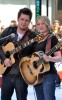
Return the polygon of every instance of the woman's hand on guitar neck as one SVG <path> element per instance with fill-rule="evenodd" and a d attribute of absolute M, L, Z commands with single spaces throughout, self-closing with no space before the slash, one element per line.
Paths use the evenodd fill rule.
<path fill-rule="evenodd" d="M 48 56 L 45 54 L 43 54 L 43 59 L 47 62 L 51 61 L 50 60 L 50 56 Z"/>
<path fill-rule="evenodd" d="M 4 61 L 5 68 L 6 67 L 11 67 L 12 64 L 10 59 L 6 58 Z"/>

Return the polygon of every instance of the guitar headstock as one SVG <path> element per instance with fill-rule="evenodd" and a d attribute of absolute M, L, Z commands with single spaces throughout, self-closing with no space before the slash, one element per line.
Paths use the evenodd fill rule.
<path fill-rule="evenodd" d="M 35 41 L 39 42 L 43 40 L 44 39 L 44 35 L 42 34 L 38 34 L 37 36 L 36 34 Z"/>
<path fill-rule="evenodd" d="M 35 40 L 36 41 L 39 43 L 40 42 L 42 42 L 48 38 L 49 34 L 45 36 L 44 35 L 40 33 L 41 34 L 36 35 Z"/>

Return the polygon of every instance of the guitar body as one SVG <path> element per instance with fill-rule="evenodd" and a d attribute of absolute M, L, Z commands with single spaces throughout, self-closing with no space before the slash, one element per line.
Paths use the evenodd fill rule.
<path fill-rule="evenodd" d="M 42 74 L 50 69 L 50 67 L 49 63 L 44 64 L 43 62 L 40 66 L 39 66 L 36 68 L 34 67 L 33 62 L 39 60 L 39 56 L 36 54 L 34 54 L 30 57 L 23 57 L 20 62 L 19 66 L 20 68 L 20 72 L 21 72 L 23 77 L 26 82 L 27 83 L 31 85 L 35 85 L 41 83 L 43 79 L 43 77 L 44 75 Z"/>
<path fill-rule="evenodd" d="M 42 54 L 41 52 L 37 53 L 39 52 L 34 52 L 31 57 L 23 57 L 21 60 L 19 64 L 20 70 L 21 73 L 23 77 L 26 82 L 27 83 L 31 85 L 35 85 L 41 83 L 43 79 L 44 73 L 50 70 L 50 64 L 45 62 L 43 58 L 44 57 L 39 56 L 39 53 Z M 62 47 L 62 42 L 57 43 L 51 50 L 50 50 L 45 54 L 48 56 L 55 52 L 57 49 Z M 34 62 L 35 62 L 35 63 L 34 64 Z"/>
<path fill-rule="evenodd" d="M 10 41 L 7 45 L 2 47 L 4 52 L 5 52 L 5 54 L 10 52 L 11 51 L 15 49 L 15 47 L 13 43 L 11 42 Z M 5 66 L 3 62 L 0 60 L 0 74 L 4 74 L 7 69 L 12 69 L 10 68 Z M 11 61 L 13 65 L 15 62 L 15 58 L 14 60 L 13 54 L 11 55 L 8 56 L 8 57 Z"/>
<path fill-rule="evenodd" d="M 1 75 L 6 71 L 7 67 L 4 67 L 4 64 L 1 64 L 1 59 L 0 62 L 0 75 Z"/>
<path fill-rule="evenodd" d="M 13 43 L 11 42 L 10 42 L 5 46 L 3 46 L 3 51 L 4 49 L 5 55 L 8 51 L 10 55 L 10 59 L 12 63 L 12 65 L 15 61 L 15 60 L 12 53 L 11 55 L 10 52 L 15 49 L 15 47 Z"/>

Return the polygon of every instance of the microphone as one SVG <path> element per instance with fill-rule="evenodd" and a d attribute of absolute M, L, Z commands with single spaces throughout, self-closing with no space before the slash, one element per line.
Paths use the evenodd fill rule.
<path fill-rule="evenodd" d="M 13 39 L 15 36 L 15 34 L 13 33 L 9 35 L 0 39 L 0 41 L 1 45 L 4 41 L 10 40 L 8 39 Z"/>

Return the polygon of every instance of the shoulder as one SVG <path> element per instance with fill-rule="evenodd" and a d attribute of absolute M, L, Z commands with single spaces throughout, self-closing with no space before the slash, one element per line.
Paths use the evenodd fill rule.
<path fill-rule="evenodd" d="M 51 43 L 54 47 L 58 42 L 58 40 L 56 36 L 54 36 L 56 35 L 52 36 L 51 41 Z"/>
<path fill-rule="evenodd" d="M 4 31 L 6 31 L 13 30 L 17 28 L 17 26 L 11 26 L 7 27 Z"/>
<path fill-rule="evenodd" d="M 15 33 L 17 29 L 17 26 L 10 26 L 6 28 L 1 34 L 2 37 L 6 36 L 12 33 Z"/>
<path fill-rule="evenodd" d="M 9 32 L 11 30 L 12 31 L 16 31 L 17 30 L 17 26 L 9 26 L 8 28 Z"/>
<path fill-rule="evenodd" d="M 35 32 L 29 29 L 28 28 L 27 32 L 26 32 L 29 38 L 34 38 L 36 36 Z"/>

